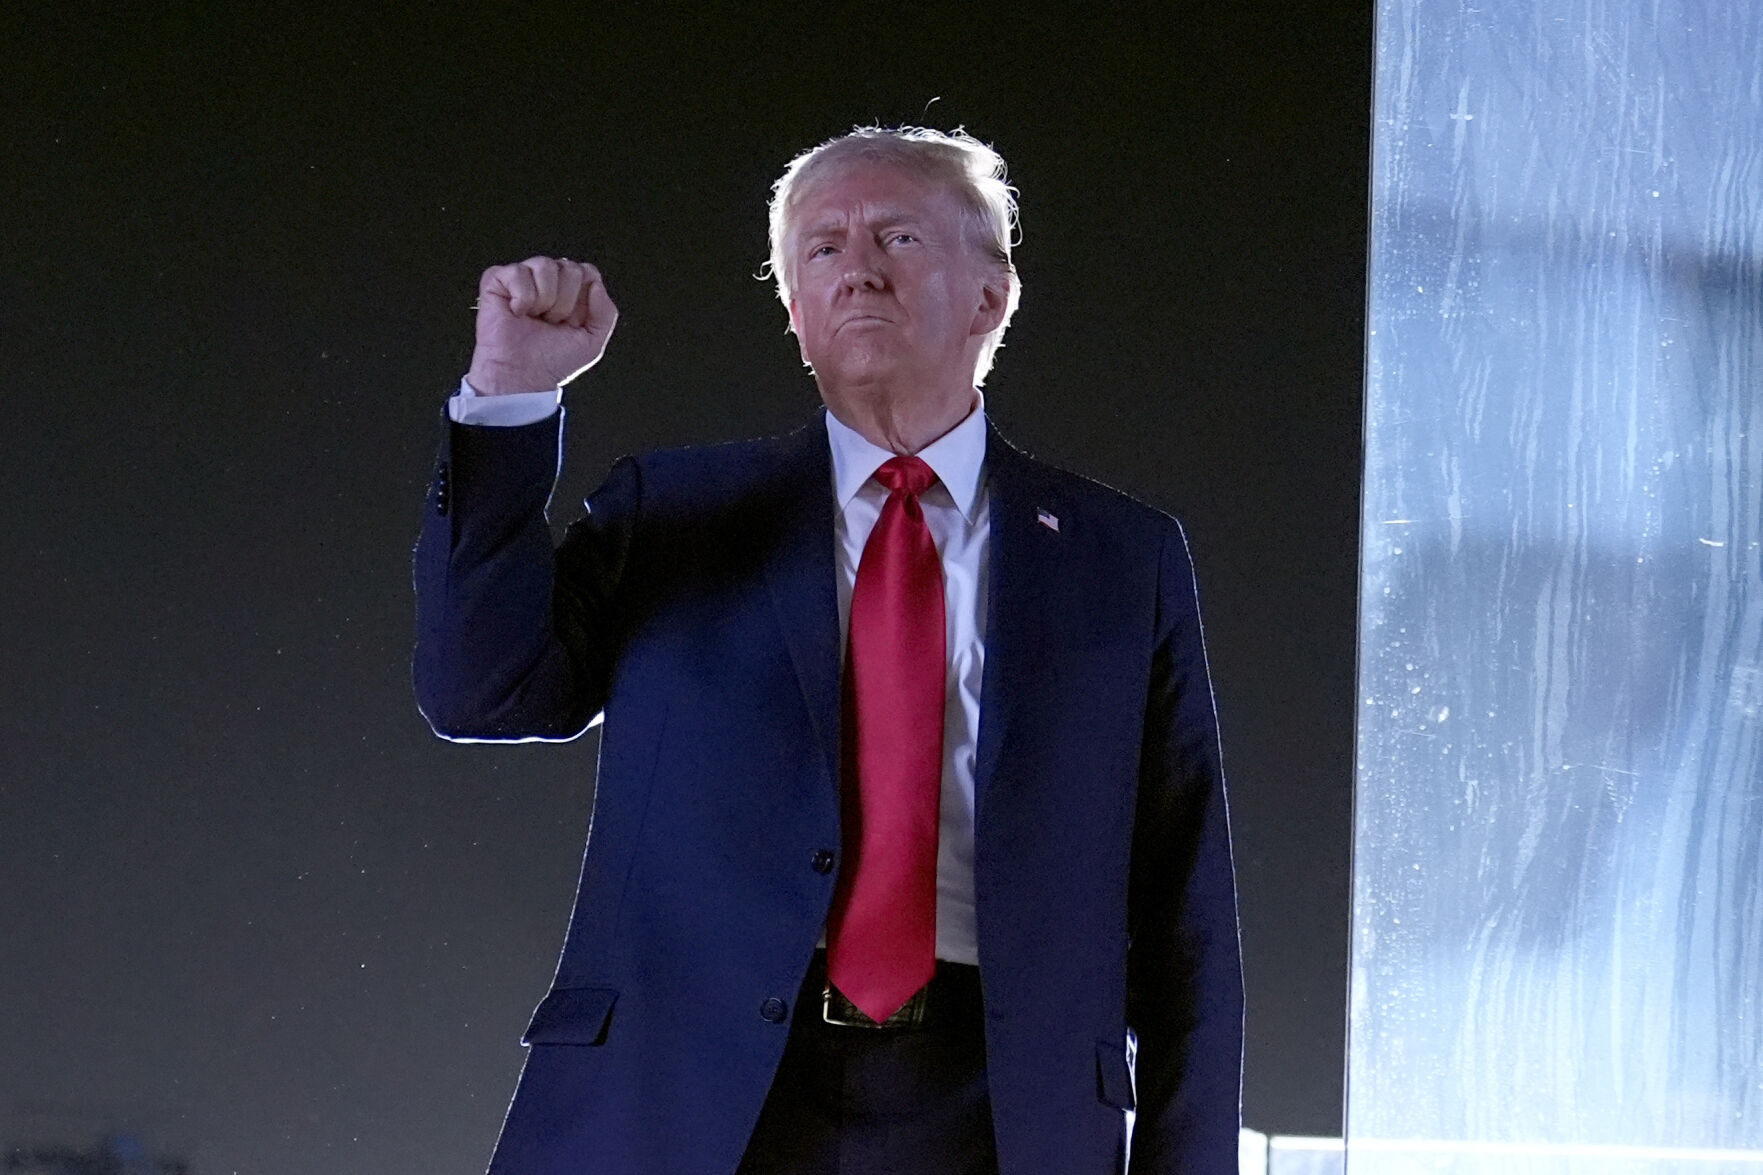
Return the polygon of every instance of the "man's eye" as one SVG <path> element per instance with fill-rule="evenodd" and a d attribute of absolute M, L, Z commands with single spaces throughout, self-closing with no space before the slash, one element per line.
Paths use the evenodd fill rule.
<path fill-rule="evenodd" d="M 910 233 L 895 233 L 891 239 L 894 242 L 898 242 L 917 243 L 917 238 Z"/>
<path fill-rule="evenodd" d="M 810 257 L 818 257 L 835 251 L 830 244 L 823 244 L 813 248 L 810 253 Z"/>

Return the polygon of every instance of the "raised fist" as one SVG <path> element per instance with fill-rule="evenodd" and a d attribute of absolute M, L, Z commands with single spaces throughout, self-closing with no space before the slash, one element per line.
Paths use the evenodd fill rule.
<path fill-rule="evenodd" d="M 480 277 L 476 325 L 476 345 L 467 379 L 477 393 L 489 395 L 537 391 L 561 386 L 601 359 L 616 323 L 617 313 L 598 270 L 588 263 L 534 256 L 520 263 L 490 267 Z"/>

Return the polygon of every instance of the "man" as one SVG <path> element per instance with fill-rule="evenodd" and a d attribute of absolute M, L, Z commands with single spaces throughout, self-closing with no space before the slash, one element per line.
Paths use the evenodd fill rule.
<path fill-rule="evenodd" d="M 475 351 L 451 418 L 417 555 L 419 700 L 436 732 L 455 739 L 571 738 L 604 714 L 594 817 L 577 904 L 555 980 L 524 1037 L 531 1050 L 491 1166 L 492 1173 L 1096 1173 L 1123 1170 L 1130 1145 L 1133 1172 L 1235 1172 L 1242 1014 L 1233 887 L 1216 731 L 1187 547 L 1174 519 L 1016 452 L 989 427 L 978 390 L 1018 296 L 1010 252 L 1015 206 L 997 155 L 964 134 L 866 128 L 794 160 L 773 193 L 771 269 L 827 412 L 787 437 L 621 459 L 554 553 L 544 513 L 559 452 L 559 387 L 602 356 L 617 313 L 593 266 L 541 257 L 484 272 Z"/>

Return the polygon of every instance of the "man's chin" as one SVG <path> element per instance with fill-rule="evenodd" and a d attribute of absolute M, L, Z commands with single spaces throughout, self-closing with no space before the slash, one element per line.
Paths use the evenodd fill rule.
<path fill-rule="evenodd" d="M 812 365 L 814 371 L 823 384 L 829 382 L 842 387 L 858 388 L 884 386 L 900 376 L 905 369 L 896 356 L 883 349 L 853 348 Z"/>

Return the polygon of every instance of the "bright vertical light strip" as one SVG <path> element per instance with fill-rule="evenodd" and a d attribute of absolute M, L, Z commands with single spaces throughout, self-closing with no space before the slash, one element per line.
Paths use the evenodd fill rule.
<path fill-rule="evenodd" d="M 1690 0 L 1379 0 L 1374 109 L 1347 1138 L 1350 1170 L 1398 1171 L 1397 1147 L 1438 1161 L 1424 1171 L 1524 1170 L 1666 1172 L 1683 1162 L 1748 1169 L 1763 1161 L 1763 583 L 1763 5 Z"/>

